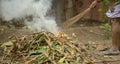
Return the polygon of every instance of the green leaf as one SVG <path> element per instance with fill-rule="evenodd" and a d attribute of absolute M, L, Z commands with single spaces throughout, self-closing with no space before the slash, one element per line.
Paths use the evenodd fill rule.
<path fill-rule="evenodd" d="M 82 64 L 86 64 L 86 62 L 82 62 Z"/>
<path fill-rule="evenodd" d="M 8 47 L 13 46 L 15 41 L 17 40 L 11 40 L 13 41 L 6 42 L 1 45 L 1 47 L 7 46 Z"/>
<path fill-rule="evenodd" d="M 33 51 L 28 52 L 32 55 L 36 55 L 41 54 L 45 52 L 45 50 L 37 50 Z"/>
<path fill-rule="evenodd" d="M 108 0 L 103 0 L 103 4 L 105 5 L 107 5 L 111 2 Z"/>
<path fill-rule="evenodd" d="M 63 63 L 64 62 L 66 57 L 61 58 L 58 62 L 59 63 Z"/>

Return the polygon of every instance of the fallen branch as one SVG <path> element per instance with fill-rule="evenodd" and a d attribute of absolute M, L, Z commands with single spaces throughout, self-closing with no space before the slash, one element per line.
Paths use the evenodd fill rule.
<path fill-rule="evenodd" d="M 90 8 L 88 8 L 84 11 L 81 13 L 80 13 L 74 17 L 68 20 L 63 24 L 62 28 L 65 29 L 69 27 L 76 22 L 83 17 L 93 8 L 97 5 L 97 0 L 94 0 L 90 6 L 88 7 Z"/>

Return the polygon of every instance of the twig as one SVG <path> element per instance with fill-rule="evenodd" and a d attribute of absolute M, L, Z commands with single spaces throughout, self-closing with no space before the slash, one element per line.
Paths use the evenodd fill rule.
<path fill-rule="evenodd" d="M 26 62 L 24 63 L 27 64 L 28 64 L 37 59 L 37 58 L 41 55 L 37 56 Z"/>
<path fill-rule="evenodd" d="M 49 57 L 47 53 L 44 53 L 44 54 L 48 59 L 49 60 L 54 64 L 58 64 L 56 62 Z"/>

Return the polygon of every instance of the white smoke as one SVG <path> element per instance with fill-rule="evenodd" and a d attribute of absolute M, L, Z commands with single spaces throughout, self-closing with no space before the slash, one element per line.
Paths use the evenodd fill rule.
<path fill-rule="evenodd" d="M 30 30 L 35 32 L 42 31 L 49 31 L 53 33 L 57 33 L 58 32 L 58 28 L 54 18 L 51 18 L 47 16 L 46 15 L 48 11 L 48 14 L 50 9 L 51 9 L 52 4 L 52 0 L 0 0 L 1 4 L 0 5 L 0 15 L 1 15 L 3 20 L 9 21 L 13 19 L 26 19 L 24 20 L 26 25 Z M 28 16 L 32 16 L 33 17 L 32 21 L 26 20 L 28 19 L 24 18 Z"/>

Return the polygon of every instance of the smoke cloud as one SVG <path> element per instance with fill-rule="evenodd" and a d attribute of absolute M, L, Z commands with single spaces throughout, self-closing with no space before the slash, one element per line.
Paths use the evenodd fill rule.
<path fill-rule="evenodd" d="M 0 18 L 1 16 L 3 20 L 8 21 L 12 20 L 13 19 L 19 19 L 17 20 L 22 19 L 24 19 L 24 21 L 26 25 L 30 30 L 35 32 L 44 31 L 48 31 L 54 33 L 54 34 L 58 32 L 58 28 L 56 22 L 55 23 L 55 19 L 54 17 L 50 17 L 45 14 L 49 13 L 50 10 L 52 5 L 52 0 L 0 0 Z M 32 16 L 32 20 L 28 20 L 26 17 L 28 16 Z"/>

